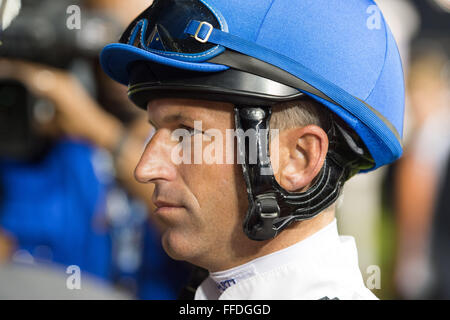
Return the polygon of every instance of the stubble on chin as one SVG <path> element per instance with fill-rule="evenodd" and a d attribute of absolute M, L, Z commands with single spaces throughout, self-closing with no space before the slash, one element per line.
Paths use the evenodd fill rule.
<path fill-rule="evenodd" d="M 167 227 L 161 236 L 161 244 L 164 250 L 170 258 L 180 261 L 186 261 L 195 265 L 201 252 L 202 241 L 201 241 L 193 230 L 186 230 L 186 224 L 179 224 L 181 225 Z"/>

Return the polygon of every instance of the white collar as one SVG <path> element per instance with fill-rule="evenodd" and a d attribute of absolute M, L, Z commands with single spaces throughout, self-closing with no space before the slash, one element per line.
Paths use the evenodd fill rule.
<path fill-rule="evenodd" d="M 272 299 L 276 291 L 272 293 L 272 289 L 285 281 L 284 286 L 289 286 L 294 281 L 301 283 L 306 287 L 314 286 L 315 282 L 326 282 L 335 285 L 339 282 L 344 286 L 361 286 L 362 278 L 359 269 L 355 243 L 352 237 L 339 237 L 335 218 L 331 223 L 307 238 L 293 245 L 278 251 L 255 259 L 237 267 L 224 271 L 211 273 L 209 277 L 205 280 L 196 292 L 196 299 L 223 299 L 228 298 L 235 299 L 246 298 L 253 299 L 255 294 L 259 294 L 261 299 Z M 263 287 L 268 285 L 267 290 L 263 290 Z M 288 295 L 289 289 L 283 292 Z M 277 282 L 269 285 L 272 280 Z M 297 296 L 299 292 L 291 293 Z M 334 294 L 330 292 L 325 295 Z"/>
<path fill-rule="evenodd" d="M 309 256 L 310 255 L 308 251 L 320 249 L 326 243 L 334 242 L 338 240 L 338 237 L 336 219 L 326 226 L 307 238 L 295 244 L 278 251 L 272 253 L 255 259 L 242 265 L 223 271 L 210 273 L 210 277 L 215 283 L 218 290 L 217 294 L 221 294 L 228 288 L 236 284 L 240 281 L 244 280 L 258 274 L 264 273 L 286 264 L 292 263 L 292 258 L 295 257 Z"/>

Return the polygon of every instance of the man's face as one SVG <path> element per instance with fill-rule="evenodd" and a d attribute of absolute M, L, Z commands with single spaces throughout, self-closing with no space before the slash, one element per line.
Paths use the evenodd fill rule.
<path fill-rule="evenodd" d="M 152 200 L 158 208 L 153 214 L 166 227 L 162 237 L 163 246 L 168 254 L 174 258 L 188 261 L 201 266 L 225 265 L 227 261 L 240 258 L 232 255 L 246 255 L 246 245 L 249 241 L 242 230 L 243 219 L 248 206 L 247 195 L 241 167 L 235 162 L 228 165 L 225 159 L 226 142 L 223 138 L 223 164 L 217 163 L 208 164 L 204 161 L 200 164 L 174 162 L 174 151 L 181 143 L 171 135 L 176 130 L 194 128 L 194 121 L 201 121 L 202 131 L 217 129 L 225 138 L 227 129 L 234 129 L 233 106 L 227 103 L 174 99 L 163 99 L 150 102 L 148 106 L 149 121 L 155 126 L 156 132 L 147 145 L 135 172 L 138 181 L 153 183 L 155 188 Z M 184 144 L 183 153 L 191 148 L 193 160 L 195 138 L 202 140 L 205 133 L 199 132 L 192 132 L 190 144 Z M 214 141 L 202 141 L 202 150 L 209 147 Z"/>

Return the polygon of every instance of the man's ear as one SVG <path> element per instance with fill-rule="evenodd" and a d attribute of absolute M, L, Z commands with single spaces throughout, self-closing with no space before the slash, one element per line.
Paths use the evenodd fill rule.
<path fill-rule="evenodd" d="M 291 192 L 305 191 L 321 170 L 328 150 L 328 139 L 327 135 L 323 129 L 316 125 L 309 125 L 302 128 L 296 128 L 284 130 L 279 134 L 278 140 L 279 150 L 278 154 L 271 152 L 274 156 L 272 160 L 275 177 L 280 186 Z"/>

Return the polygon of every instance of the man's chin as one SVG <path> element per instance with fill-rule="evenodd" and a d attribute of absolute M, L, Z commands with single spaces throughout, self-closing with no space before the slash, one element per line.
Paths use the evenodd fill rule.
<path fill-rule="evenodd" d="M 163 233 L 161 238 L 162 246 L 164 250 L 171 259 L 190 262 L 197 259 L 195 259 L 197 246 L 192 242 L 194 241 L 189 241 L 189 237 L 186 236 L 174 229 L 169 227 Z"/>

